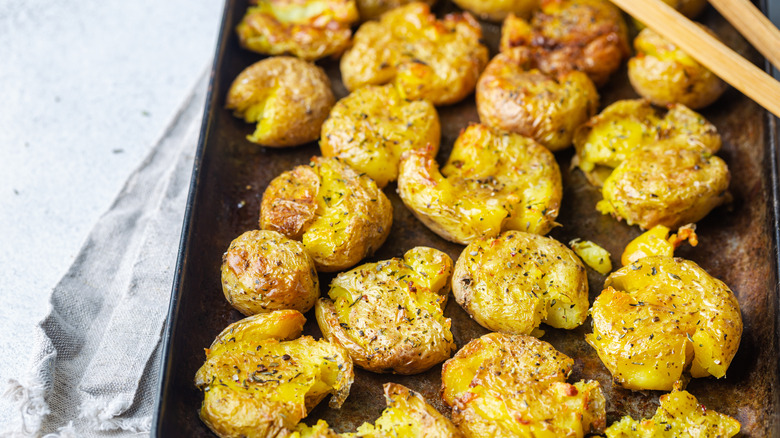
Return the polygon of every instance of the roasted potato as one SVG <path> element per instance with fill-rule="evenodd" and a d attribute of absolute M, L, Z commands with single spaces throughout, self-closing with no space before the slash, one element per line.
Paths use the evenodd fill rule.
<path fill-rule="evenodd" d="M 314 426 L 309 426 L 303 423 L 299 423 L 294 432 L 288 438 L 342 438 L 342 434 L 337 433 L 331 429 L 326 421 L 322 420 L 318 420 Z"/>
<path fill-rule="evenodd" d="M 514 334 L 531 334 L 542 322 L 557 328 L 574 329 L 586 320 L 589 305 L 587 276 L 582 262 L 569 248 L 552 238 L 516 231 L 507 231 L 496 237 L 480 238 L 473 241 L 464 249 L 457 261 L 452 281 L 453 294 L 456 300 L 479 324 L 492 331 Z"/>
<path fill-rule="evenodd" d="M 206 361 L 195 376 L 195 384 L 205 393 L 200 415 L 205 424 L 220 437 L 259 437 L 286 436 L 311 409 L 328 394 L 334 394 L 329 403 L 331 407 L 339 408 L 347 396 L 354 377 L 352 363 L 345 349 L 322 340 L 316 341 L 307 335 L 299 338 L 305 319 L 297 310 L 282 310 L 251 316 L 231 325 L 221 332 L 206 352 Z"/>
<path fill-rule="evenodd" d="M 606 425 L 605 399 L 598 381 L 581 381 L 572 385 L 565 382 L 575 361 L 556 350 L 549 344 L 530 336 L 490 333 L 470 342 L 444 364 L 442 372 L 442 392 L 445 403 L 452 407 L 452 420 L 468 438 L 520 436 L 527 437 L 583 437 L 586 433 L 600 433 Z"/>
<path fill-rule="evenodd" d="M 625 219 L 629 225 L 637 224 L 643 229 L 649 229 L 659 224 L 671 228 L 698 221 L 716 207 L 730 201 L 731 197 L 727 190 L 730 179 L 730 173 L 724 161 L 703 148 L 692 149 L 689 145 L 666 140 L 641 149 L 628 156 L 607 178 L 602 189 L 603 198 L 595 207 L 603 214 L 609 214 L 619 219 Z"/>
<path fill-rule="evenodd" d="M 605 249 L 592 241 L 577 239 L 570 241 L 569 245 L 577 256 L 581 258 L 585 264 L 601 274 L 606 275 L 612 271 L 611 254 Z"/>
<path fill-rule="evenodd" d="M 716 412 L 701 405 L 695 397 L 686 391 L 675 391 L 660 397 L 660 405 L 652 419 L 645 419 L 638 421 L 626 416 L 606 429 L 605 433 L 608 438 L 729 438 L 739 433 L 741 426 L 738 421 L 726 415 Z"/>
<path fill-rule="evenodd" d="M 450 357 L 455 348 L 451 330 L 451 320 L 443 316 L 452 270 L 452 260 L 443 252 L 428 247 L 416 247 L 406 252 L 403 259 L 395 258 L 377 263 L 369 263 L 340 274 L 330 283 L 329 299 L 321 297 L 315 305 L 316 317 L 324 338 L 347 349 L 355 364 L 370 371 L 381 373 L 413 374 L 422 372 Z"/>
<path fill-rule="evenodd" d="M 388 183 L 397 179 L 400 156 L 405 151 L 416 149 L 424 150 L 428 147 L 433 156 L 438 150 L 440 139 L 440 127 L 438 115 L 433 105 L 425 99 L 412 101 L 406 100 L 392 84 L 383 86 L 366 86 L 356 90 L 336 104 L 322 127 L 320 146 L 323 155 L 327 157 L 338 157 L 358 171 L 366 174 L 375 180 L 379 187 L 383 187 Z"/>
<path fill-rule="evenodd" d="M 300 242 L 292 240 L 277 232 L 268 230 L 256 230 L 246 232 L 232 241 L 224 256 L 221 270 L 223 293 L 232 306 L 247 316 L 275 310 L 293 309 L 303 312 L 310 310 L 319 295 L 319 282 L 314 262 Z"/>
<path fill-rule="evenodd" d="M 727 88 L 726 83 L 671 42 L 665 39 L 649 28 L 644 28 L 634 40 L 636 55 L 628 61 L 628 76 L 635 91 L 641 96 L 660 106 L 679 103 L 693 109 L 705 108 L 719 98 Z"/>
<path fill-rule="evenodd" d="M 687 260 L 665 256 L 650 256 L 641 259 L 612 273 L 605 282 L 605 288 L 597 298 L 590 311 L 593 319 L 593 333 L 586 335 L 587 342 L 596 349 L 597 353 L 616 381 L 626 388 L 634 390 L 672 390 L 675 382 L 681 381 L 685 372 L 696 378 L 708 376 L 723 378 L 739 346 L 743 326 L 738 302 L 728 286 L 713 277 L 693 262 Z"/>
<path fill-rule="evenodd" d="M 510 14 L 525 18 L 529 17 L 532 11 L 539 7 L 539 0 L 452 0 L 459 6 L 483 19 L 491 21 L 502 21 Z"/>
<path fill-rule="evenodd" d="M 623 266 L 630 264 L 648 256 L 655 255 L 662 255 L 672 257 L 675 249 L 687 240 L 693 248 L 698 245 L 698 237 L 695 231 L 696 227 L 695 224 L 688 224 L 679 228 L 678 232 L 669 236 L 670 229 L 662 225 L 657 225 L 631 241 L 626 247 L 622 255 L 621 260 Z"/>
<path fill-rule="evenodd" d="M 310 165 L 302 165 L 282 174 L 270 182 L 263 195 L 260 217 L 260 228 L 277 231 L 295 240 L 301 240 L 307 252 L 313 259 L 318 271 L 331 272 L 349 268 L 380 247 L 388 236 L 392 223 L 392 204 L 369 176 L 360 174 L 336 158 L 313 157 Z"/>
<path fill-rule="evenodd" d="M 367 20 L 376 19 L 386 12 L 392 9 L 414 2 L 416 0 L 356 0 L 356 2 L 360 15 L 361 20 Z M 436 0 L 417 0 L 423 2 L 430 6 L 436 3 Z"/>
<path fill-rule="evenodd" d="M 721 148 L 721 138 L 715 126 L 699 114 L 682 105 L 671 105 L 663 117 L 647 100 L 622 100 L 611 104 L 598 115 L 576 129 L 573 141 L 577 153 L 571 163 L 580 168 L 593 185 L 601 186 L 612 171 L 616 167 L 629 155 L 643 146 L 648 146 L 663 140 L 673 140 L 681 144 L 688 144 L 692 147 L 702 147 L 713 154 Z"/>
<path fill-rule="evenodd" d="M 226 108 L 234 111 L 235 115 L 250 123 L 257 122 L 256 131 L 246 138 L 250 141 L 267 147 L 286 147 L 300 145 L 317 139 L 320 134 L 320 129 L 335 101 L 329 78 L 321 68 L 311 63 L 292 57 L 271 57 L 258 62 L 243 70 L 232 84 L 227 95 Z"/>
<path fill-rule="evenodd" d="M 684 15 L 689 18 L 693 18 L 699 15 L 707 5 L 707 0 L 661 0 L 665 3 L 669 5 Z M 638 20 L 633 19 L 637 29 L 641 30 L 645 28 L 645 24 Z"/>
<path fill-rule="evenodd" d="M 244 48 L 263 54 L 276 55 L 289 54 L 305 60 L 315 60 L 331 55 L 339 55 L 350 45 L 351 25 L 359 19 L 358 11 L 354 0 L 254 0 L 255 5 L 249 7 L 241 22 L 236 28 L 240 44 Z"/>
<path fill-rule="evenodd" d="M 513 15 L 509 15 L 503 24 L 500 47 L 501 52 L 509 51 L 514 47 L 522 46 L 530 48 L 540 70 L 551 75 L 575 69 L 586 73 L 598 87 L 603 86 L 611 75 L 630 54 L 626 24 L 619 9 L 606 0 L 541 0 L 541 10 L 535 12 L 530 22 L 524 20 Z"/>
<path fill-rule="evenodd" d="M 521 134 L 532 138 L 553 151 L 563 149 L 571 145 L 574 130 L 595 114 L 598 108 L 599 97 L 594 85 L 587 75 L 579 71 L 568 71 L 555 73 L 548 75 L 536 68 L 530 50 L 524 47 L 520 47 L 508 52 L 499 54 L 491 61 L 478 81 L 476 95 L 477 109 L 481 122 L 491 127 Z"/>
<path fill-rule="evenodd" d="M 562 195 L 560 170 L 551 152 L 531 139 L 515 134 L 493 130 L 483 125 L 471 125 L 462 132 L 456 141 L 446 165 L 439 172 L 438 165 L 430 154 L 412 150 L 403 155 L 399 169 L 398 192 L 405 205 L 430 229 L 445 239 L 465 245 L 479 237 L 494 237 L 504 230 L 520 230 L 543 235 L 554 226 Z"/>
<path fill-rule="evenodd" d="M 353 46 L 342 56 L 340 67 L 344 84 L 348 90 L 353 91 L 365 85 L 378 85 L 393 83 L 407 99 L 427 99 L 436 105 L 452 104 L 461 100 L 473 91 L 478 78 L 487 63 L 488 49 L 479 42 L 482 36 L 480 24 L 469 14 L 449 14 L 439 21 L 431 12 L 427 4 L 417 2 L 386 12 L 379 20 L 364 23 L 355 34 Z"/>

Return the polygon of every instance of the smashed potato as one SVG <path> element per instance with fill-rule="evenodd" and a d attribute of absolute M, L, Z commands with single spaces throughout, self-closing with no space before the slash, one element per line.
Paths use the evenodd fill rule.
<path fill-rule="evenodd" d="M 659 224 L 672 228 L 700 220 L 716 207 L 730 201 L 731 197 L 727 190 L 730 179 L 728 167 L 723 160 L 702 148 L 692 149 L 687 145 L 666 141 L 638 150 L 625 159 L 607 178 L 602 189 L 603 198 L 595 207 L 603 214 L 610 214 L 617 219 L 625 219 L 629 225 L 637 224 L 643 229 L 649 229 Z"/>
<path fill-rule="evenodd" d="M 421 1 L 430 6 L 437 2 L 434 0 L 356 0 L 356 2 L 360 15 L 361 20 L 367 21 L 365 20 L 377 19 L 384 13 L 392 9 L 417 1 Z"/>
<path fill-rule="evenodd" d="M 551 152 L 531 139 L 515 134 L 493 130 L 483 125 L 471 125 L 458 136 L 446 165 L 439 171 L 437 163 L 431 155 L 420 151 L 410 151 L 403 155 L 399 169 L 398 193 L 405 204 L 421 222 L 444 239 L 459 243 L 466 244 L 479 237 L 494 237 L 504 230 L 520 230 L 543 235 L 554 226 L 562 195 L 560 170 Z"/>
<path fill-rule="evenodd" d="M 619 100 L 611 105 L 576 129 L 573 141 L 576 151 L 572 164 L 580 168 L 593 185 L 601 186 L 612 171 L 616 167 L 637 149 L 665 140 L 670 140 L 682 144 L 687 144 L 694 148 L 702 148 L 714 154 L 721 148 L 721 138 L 717 131 L 716 127 L 699 114 L 682 105 L 671 105 L 663 118 L 648 100 Z"/>
<path fill-rule="evenodd" d="M 660 106 L 679 103 L 693 109 L 705 108 L 719 98 L 728 87 L 725 82 L 675 45 L 649 28 L 644 28 L 634 40 L 636 55 L 628 61 L 628 76 L 635 91 L 641 96 Z"/>
<path fill-rule="evenodd" d="M 525 18 L 529 17 L 532 11 L 539 7 L 539 0 L 453 0 L 458 6 L 474 14 L 483 19 L 491 21 L 502 21 L 510 14 Z"/>
<path fill-rule="evenodd" d="M 587 265 L 602 275 L 606 275 L 612 271 L 611 254 L 605 249 L 592 241 L 577 239 L 573 239 L 569 244 L 572 249 L 583 261 Z"/>
<path fill-rule="evenodd" d="M 492 127 L 521 134 L 532 138 L 553 151 L 559 150 L 570 146 L 574 130 L 595 114 L 598 108 L 599 97 L 595 87 L 587 75 L 579 71 L 568 71 L 556 73 L 552 75 L 545 74 L 536 67 L 528 49 L 521 47 L 510 52 L 498 54 L 489 64 L 480 78 L 477 87 L 476 96 L 477 108 L 481 122 Z"/>
<path fill-rule="evenodd" d="M 442 372 L 442 392 L 445 403 L 452 407 L 452 420 L 468 438 L 507 436 L 582 437 L 587 433 L 600 433 L 606 425 L 605 399 L 598 381 L 581 381 L 572 385 L 565 382 L 575 361 L 557 351 L 549 344 L 529 336 L 491 333 L 470 342 L 444 364 Z"/>
<path fill-rule="evenodd" d="M 557 328 L 572 329 L 582 324 L 587 317 L 589 304 L 587 276 L 582 262 L 569 248 L 552 238 L 516 231 L 507 231 L 494 238 L 480 238 L 470 243 L 463 251 L 457 261 L 452 282 L 453 294 L 457 302 L 481 325 L 492 331 L 514 334 L 532 334 L 542 322 Z"/>
<path fill-rule="evenodd" d="M 303 312 L 310 310 L 319 295 L 319 282 L 314 263 L 300 242 L 292 240 L 277 232 L 268 230 L 255 230 L 246 232 L 232 241 L 223 258 L 221 271 L 223 293 L 230 304 L 245 315 L 249 315 L 283 309 L 293 309 Z"/>
<path fill-rule="evenodd" d="M 626 416 L 606 429 L 605 433 L 608 438 L 729 438 L 739 433 L 741 426 L 738 421 L 726 415 L 716 412 L 701 405 L 695 397 L 686 391 L 675 391 L 660 397 L 660 405 L 652 419 L 645 419 L 638 421 Z"/>
<path fill-rule="evenodd" d="M 649 256 L 641 259 L 612 273 L 606 280 L 604 289 L 592 305 L 593 333 L 586 335 L 587 342 L 596 349 L 597 353 L 616 381 L 626 388 L 634 390 L 670 390 L 687 372 L 694 378 L 710 376 L 723 378 L 739 346 L 743 326 L 738 302 L 729 288 L 691 261 L 665 256 Z"/>
<path fill-rule="evenodd" d="M 261 205 L 260 228 L 277 231 L 292 239 L 301 240 L 306 251 L 313 259 L 318 271 L 331 272 L 349 268 L 380 247 L 389 234 L 392 223 L 392 204 L 371 178 L 361 174 L 335 158 L 313 157 L 310 165 L 302 165 L 282 174 L 271 181 L 264 193 Z"/>
<path fill-rule="evenodd" d="M 295 428 L 301 419 L 328 394 L 334 394 L 329 403 L 331 407 L 339 408 L 347 396 L 354 377 L 352 363 L 345 349 L 322 340 L 316 341 L 307 335 L 293 340 L 300 335 L 305 319 L 297 310 L 283 310 L 251 316 L 229 326 L 219 334 L 210 348 L 206 349 L 206 360 L 195 376 L 195 384 L 205 393 L 200 415 L 205 424 L 220 437 L 260 437 L 285 435 Z"/>
<path fill-rule="evenodd" d="M 440 127 L 438 115 L 433 105 L 427 100 L 408 101 L 392 84 L 384 86 L 367 86 L 356 90 L 336 104 L 322 127 L 320 146 L 323 155 L 327 157 L 338 157 L 358 171 L 366 174 L 376 181 L 378 187 L 383 187 L 388 183 L 397 179 L 400 156 L 403 152 L 414 149 L 425 150 L 428 146 L 434 157 L 438 150 L 440 139 Z"/>
<path fill-rule="evenodd" d="M 236 29 L 241 47 L 263 54 L 275 55 L 290 54 L 305 60 L 316 60 L 329 55 L 340 55 L 350 43 L 351 25 L 359 19 L 355 0 L 254 0 L 255 5 L 249 7 L 244 17 Z"/>
<path fill-rule="evenodd" d="M 670 257 L 674 255 L 674 250 L 681 245 L 684 241 L 688 241 L 692 247 L 698 246 L 698 237 L 695 231 L 696 227 L 695 224 L 688 224 L 681 227 L 676 234 L 669 235 L 670 229 L 662 225 L 657 225 L 634 239 L 627 245 L 621 258 L 622 265 L 624 266 L 651 255 L 662 255 Z"/>
<path fill-rule="evenodd" d="M 449 281 L 452 271 L 452 260 L 443 252 L 428 247 L 416 247 L 406 252 L 403 259 L 395 258 L 377 263 L 370 263 L 340 274 L 330 284 L 329 299 L 322 298 L 315 304 L 316 318 L 325 338 L 347 349 L 356 365 L 370 371 L 403 374 L 414 374 L 424 371 L 448 358 L 455 349 L 450 319 L 444 317 L 443 312 L 449 290 Z"/>
<path fill-rule="evenodd" d="M 541 0 L 541 10 L 535 12 L 530 22 L 509 14 L 503 25 L 500 47 L 501 52 L 506 52 L 515 47 L 523 46 L 530 48 L 540 70 L 550 74 L 578 70 L 586 73 L 598 87 L 603 86 L 611 75 L 630 54 L 626 24 L 619 9 L 606 0 Z"/>
<path fill-rule="evenodd" d="M 317 139 L 320 134 L 320 128 L 327 117 L 335 102 L 329 79 L 323 69 L 311 63 L 292 57 L 271 57 L 258 62 L 244 69 L 231 85 L 227 97 L 226 108 L 234 111 L 234 114 L 249 123 L 258 122 L 255 132 L 246 138 L 250 141 L 267 147 L 284 147 L 300 145 Z"/>
<path fill-rule="evenodd" d="M 431 13 L 428 5 L 417 2 L 386 12 L 379 20 L 364 23 L 355 34 L 353 46 L 343 54 L 340 67 L 344 84 L 348 90 L 353 91 L 365 85 L 378 85 L 393 83 L 407 99 L 427 99 L 436 105 L 446 105 L 460 101 L 473 91 L 476 82 L 488 59 L 488 49 L 480 43 L 482 32 L 479 23 L 468 13 L 450 14 L 439 20 Z"/>

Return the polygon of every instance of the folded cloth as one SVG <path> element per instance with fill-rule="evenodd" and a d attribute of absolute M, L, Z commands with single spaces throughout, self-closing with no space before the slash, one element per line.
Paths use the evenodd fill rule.
<path fill-rule="evenodd" d="M 10 380 L 4 396 L 12 398 L 19 408 L 18 421 L 0 435 L 6 437 L 44 436 L 49 438 L 121 436 L 123 431 L 134 436 L 147 435 L 151 427 L 160 363 L 160 340 L 167 313 L 195 150 L 207 88 L 205 73 L 166 131 L 137 170 L 131 175 L 109 211 L 98 221 L 71 267 L 51 293 L 49 314 L 38 324 L 30 347 L 34 352 L 29 375 Z"/>

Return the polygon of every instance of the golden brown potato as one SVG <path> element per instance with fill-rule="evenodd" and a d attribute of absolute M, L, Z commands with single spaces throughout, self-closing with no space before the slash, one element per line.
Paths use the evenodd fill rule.
<path fill-rule="evenodd" d="M 652 419 L 645 419 L 638 421 L 626 416 L 606 429 L 605 434 L 609 438 L 729 438 L 739 433 L 741 426 L 738 421 L 726 415 L 716 412 L 701 405 L 695 397 L 686 391 L 675 391 L 660 397 L 660 405 Z"/>
<path fill-rule="evenodd" d="M 301 240 L 306 251 L 313 259 L 318 271 L 331 272 L 349 268 L 380 247 L 388 236 L 392 223 L 392 204 L 369 176 L 359 174 L 336 158 L 313 157 L 310 164 L 298 166 L 272 180 L 264 192 L 261 205 L 260 228 L 277 231 L 295 240 Z"/>
<path fill-rule="evenodd" d="M 395 84 L 405 97 L 412 100 L 426 98 L 436 105 L 451 104 L 460 101 L 472 92 L 479 76 L 487 63 L 488 49 L 479 42 L 482 36 L 480 24 L 469 14 L 450 14 L 438 21 L 427 4 L 417 2 L 389 11 L 378 20 L 364 23 L 355 34 L 353 46 L 345 52 L 340 64 L 343 81 L 348 90 L 353 91 L 365 85 Z"/>
<path fill-rule="evenodd" d="M 723 160 L 702 148 L 693 148 L 671 141 L 665 141 L 640 149 L 629 156 L 609 175 L 602 188 L 603 199 L 595 207 L 603 214 L 609 214 L 618 219 L 625 219 L 629 225 L 637 224 L 643 229 L 649 229 L 659 224 L 671 228 L 676 228 L 684 224 L 693 223 L 703 218 L 715 207 L 730 201 L 731 197 L 727 190 L 730 179 L 728 167 Z"/>
<path fill-rule="evenodd" d="M 698 245 L 698 237 L 695 231 L 696 227 L 695 224 L 688 224 L 679 228 L 678 232 L 670 237 L 668 236 L 670 229 L 662 225 L 657 225 L 631 241 L 626 247 L 622 255 L 621 260 L 623 266 L 630 264 L 648 256 L 657 255 L 662 255 L 672 257 L 675 249 L 687 240 L 693 248 Z"/>
<path fill-rule="evenodd" d="M 532 11 L 539 7 L 539 0 L 452 0 L 459 6 L 483 19 L 491 21 L 502 21 L 510 14 L 525 18 L 529 17 Z"/>
<path fill-rule="evenodd" d="M 300 335 L 305 319 L 297 310 L 283 310 L 251 316 L 229 326 L 219 334 L 210 348 L 206 349 L 206 361 L 195 376 L 195 384 L 205 393 L 200 415 L 205 424 L 220 437 L 253 437 L 286 436 L 311 409 L 328 394 L 334 394 L 328 405 L 337 409 L 347 397 L 354 377 L 352 363 L 345 349 L 322 340 L 316 341 L 308 336 L 293 339 Z"/>
<path fill-rule="evenodd" d="M 644 28 L 634 40 L 636 55 L 628 61 L 628 76 L 635 91 L 641 96 L 660 106 L 679 103 L 693 109 L 705 108 L 719 98 L 727 88 L 727 84 L 718 77 L 676 46 L 649 28 Z"/>
<path fill-rule="evenodd" d="M 529 336 L 491 333 L 470 342 L 444 364 L 442 372 L 442 392 L 445 403 L 452 407 L 452 420 L 468 438 L 521 436 L 526 437 L 583 437 L 586 433 L 600 433 L 606 425 L 605 400 L 598 381 L 580 381 L 572 385 L 565 382 L 575 361 L 556 350 L 549 344 Z"/>
<path fill-rule="evenodd" d="M 417 1 L 415 0 L 356 0 L 357 6 L 360 13 L 360 18 L 365 21 L 378 18 L 384 13 L 390 10 Z M 425 3 L 430 6 L 436 3 L 436 0 L 417 0 Z"/>
<path fill-rule="evenodd" d="M 440 139 L 440 127 L 438 115 L 433 105 L 427 100 L 410 101 L 404 98 L 392 84 L 383 86 L 366 86 L 356 90 L 336 104 L 322 127 L 320 146 L 323 155 L 327 157 L 338 157 L 358 171 L 366 174 L 375 180 L 379 187 L 383 187 L 389 182 L 396 180 L 400 156 L 403 152 L 415 149 L 424 150 L 429 147 L 434 157 L 438 150 Z"/>
<path fill-rule="evenodd" d="M 226 108 L 234 111 L 235 115 L 251 123 L 257 122 L 256 132 L 246 138 L 250 141 L 264 146 L 275 147 L 284 147 L 300 145 L 317 139 L 320 133 L 320 129 L 335 101 L 330 85 L 330 80 L 322 69 L 314 64 L 291 57 L 271 57 L 258 62 L 243 70 L 233 82 L 227 95 Z"/>
<path fill-rule="evenodd" d="M 516 231 L 507 231 L 496 237 L 476 239 L 464 249 L 457 261 L 452 281 L 453 294 L 457 302 L 481 325 L 492 331 L 514 334 L 532 334 L 542 322 L 557 328 L 573 329 L 584 322 L 588 313 L 588 286 L 585 268 L 580 260 L 569 248 L 552 238 Z"/>
<path fill-rule="evenodd" d="M 569 242 L 569 245 L 577 256 L 581 258 L 585 264 L 601 274 L 606 275 L 612 271 L 611 254 L 605 249 L 594 242 L 577 238 Z"/>
<path fill-rule="evenodd" d="M 351 27 L 359 18 L 355 0 L 254 0 L 255 5 L 249 7 L 243 19 L 236 29 L 241 47 L 263 54 L 275 55 L 290 54 L 305 60 L 315 60 L 330 55 L 339 55 L 350 45 Z"/>
<path fill-rule="evenodd" d="M 561 174 L 552 152 L 530 139 L 516 134 L 492 130 L 484 125 L 471 125 L 462 132 L 456 141 L 446 165 L 439 172 L 438 165 L 431 155 L 418 151 L 407 152 L 402 158 L 399 170 L 398 192 L 405 205 L 430 229 L 445 239 L 465 245 L 479 237 L 493 237 L 505 230 L 520 230 L 543 235 L 554 226 L 562 195 Z"/>
<path fill-rule="evenodd" d="M 268 230 L 256 230 L 246 232 L 232 241 L 224 256 L 221 270 L 223 293 L 232 306 L 247 316 L 258 313 L 269 312 L 274 310 L 293 309 L 303 312 L 310 310 L 319 295 L 319 284 L 314 262 L 306 252 L 304 246 L 299 242 L 292 240 L 277 232 Z"/>
<path fill-rule="evenodd" d="M 695 148 L 702 147 L 713 154 L 721 148 L 721 138 L 717 131 L 716 127 L 699 114 L 682 105 L 671 105 L 663 117 L 648 101 L 639 99 L 618 101 L 610 105 L 599 114 L 576 129 L 573 141 L 576 151 L 572 164 L 581 168 L 592 185 L 601 186 L 613 169 L 637 149 L 665 140 L 672 140 L 681 144 L 688 144 Z"/>
<path fill-rule="evenodd" d="M 616 381 L 626 388 L 634 390 L 671 390 L 686 372 L 695 378 L 710 376 L 723 378 L 739 346 L 743 326 L 738 302 L 729 288 L 691 261 L 665 256 L 650 256 L 641 259 L 612 273 L 605 282 L 605 288 L 592 305 L 593 333 L 586 335 L 587 342 L 596 349 L 597 353 Z"/>
<path fill-rule="evenodd" d="M 303 423 L 299 423 L 294 432 L 288 438 L 342 438 L 343 435 L 337 433 L 331 429 L 326 421 L 322 420 L 318 420 L 314 426 L 309 426 Z"/>
<path fill-rule="evenodd" d="M 553 151 L 563 149 L 571 145 L 574 130 L 595 114 L 598 108 L 599 98 L 595 86 L 585 73 L 578 71 L 568 71 L 548 75 L 536 68 L 530 50 L 524 47 L 519 47 L 511 51 L 499 54 L 491 61 L 478 81 L 476 94 L 477 108 L 481 122 L 491 127 L 521 134 L 532 138 Z"/>
<path fill-rule="evenodd" d="M 452 260 L 443 252 L 428 247 L 416 247 L 406 252 L 403 259 L 395 258 L 377 263 L 369 263 L 340 274 L 330 283 L 329 299 L 321 298 L 315 305 L 317 321 L 326 339 L 347 349 L 355 364 L 370 371 L 403 374 L 413 374 L 422 372 L 450 357 L 455 345 L 450 329 L 451 321 L 443 316 L 452 270 Z"/>
<path fill-rule="evenodd" d="M 503 24 L 500 48 L 501 52 L 509 51 L 512 47 L 524 46 L 530 48 L 540 70 L 549 74 L 578 70 L 586 73 L 597 86 L 603 86 L 613 72 L 619 68 L 622 60 L 630 55 L 626 24 L 620 11 L 607 0 L 541 0 L 541 10 L 535 12 L 530 23 L 510 14 Z"/>

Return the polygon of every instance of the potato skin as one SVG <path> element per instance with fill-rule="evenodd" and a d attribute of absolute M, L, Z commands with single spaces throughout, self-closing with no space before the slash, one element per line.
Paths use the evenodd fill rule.
<path fill-rule="evenodd" d="M 404 98 L 392 84 L 383 86 L 366 86 L 358 89 L 336 103 L 322 127 L 320 147 L 324 157 L 338 157 L 358 171 L 366 174 L 376 181 L 378 187 L 384 187 L 388 182 L 397 180 L 398 166 L 402 153 L 412 149 L 423 150 L 428 149 L 434 155 L 438 152 L 440 140 L 440 127 L 438 115 L 434 106 L 427 100 L 410 101 Z"/>
<path fill-rule="evenodd" d="M 260 216 L 260 228 L 277 231 L 292 239 L 300 240 L 320 272 L 330 272 L 349 268 L 380 247 L 389 234 L 392 223 L 392 206 L 386 196 L 368 176 L 360 174 L 336 158 L 313 157 L 310 165 L 302 165 L 282 174 L 270 182 L 263 195 Z"/>
<path fill-rule="evenodd" d="M 228 326 L 206 352 L 206 362 L 196 373 L 195 384 L 205 393 L 200 417 L 212 431 L 222 438 L 286 436 L 308 412 L 328 394 L 333 394 L 329 405 L 337 409 L 347 397 L 354 377 L 352 363 L 346 351 L 323 340 L 317 341 L 308 336 L 287 340 L 300 335 L 305 319 L 298 311 L 285 310 L 255 315 Z"/>
<path fill-rule="evenodd" d="M 489 126 L 531 137 L 552 151 L 560 150 L 570 146 L 575 129 L 595 114 L 598 108 L 599 97 L 594 85 L 587 75 L 579 71 L 568 71 L 549 76 L 536 68 L 530 50 L 522 46 L 509 52 L 498 54 L 488 65 L 478 82 L 476 94 L 477 108 L 481 122 Z"/>
<path fill-rule="evenodd" d="M 541 0 L 541 10 L 535 12 L 530 22 L 509 14 L 503 25 L 500 48 L 501 52 L 507 52 L 514 47 L 523 46 L 530 48 L 540 70 L 549 74 L 578 70 L 587 74 L 597 87 L 603 86 L 613 72 L 619 68 L 623 59 L 630 55 L 627 28 L 621 12 L 607 0 Z"/>
<path fill-rule="evenodd" d="M 482 32 L 479 24 L 469 13 L 449 14 L 439 21 L 431 12 L 427 4 L 416 2 L 394 9 L 384 14 L 379 21 L 365 22 L 355 34 L 353 45 L 342 57 L 340 67 L 344 84 L 348 90 L 353 91 L 365 85 L 378 85 L 393 83 L 408 100 L 427 99 L 436 105 L 447 105 L 460 101 L 473 91 L 478 78 L 487 63 L 488 49 L 480 43 Z"/>
<path fill-rule="evenodd" d="M 496 22 L 504 20 L 510 14 L 525 18 L 529 17 L 532 11 L 539 7 L 539 0 L 453 0 L 458 6 L 474 14 L 482 19 Z"/>
<path fill-rule="evenodd" d="M 702 148 L 714 154 L 721 148 L 722 140 L 715 126 L 699 114 L 680 104 L 669 105 L 667 113 L 663 116 L 645 99 L 617 101 L 576 129 L 573 141 L 577 153 L 571 163 L 583 171 L 591 184 L 600 187 L 615 167 L 640 148 L 665 140 L 672 140 L 678 143 Z"/>
<path fill-rule="evenodd" d="M 686 372 L 697 378 L 712 375 L 718 378 L 723 378 L 739 346 L 743 327 L 739 305 L 731 290 L 722 282 L 714 278 L 692 261 L 666 256 L 648 256 L 616 271 L 607 278 L 604 289 L 592 306 L 593 333 L 587 335 L 586 340 L 596 351 L 617 382 L 626 388 L 634 390 L 661 390 L 670 391 Z"/>
<path fill-rule="evenodd" d="M 236 29 L 241 47 L 263 54 L 276 55 L 290 54 L 305 60 L 312 61 L 331 55 L 340 55 L 349 44 L 351 35 L 351 25 L 359 19 L 355 0 L 257 0 L 255 6 L 250 6 Z"/>
<path fill-rule="evenodd" d="M 457 243 L 466 244 L 479 237 L 492 237 L 507 229 L 514 229 L 540 234 L 548 232 L 555 224 L 562 195 L 560 170 L 551 152 L 531 139 L 515 134 L 493 130 L 483 125 L 471 125 L 463 131 L 456 141 L 446 165 L 439 171 L 436 161 L 428 154 L 417 151 L 407 152 L 402 158 L 399 170 L 398 193 L 405 204 L 421 222 L 443 238 Z"/>
<path fill-rule="evenodd" d="M 644 28 L 634 40 L 636 55 L 628 61 L 628 76 L 635 91 L 641 96 L 660 106 L 679 103 L 693 109 L 705 108 L 719 98 L 728 87 L 726 83 L 672 43 L 668 41 L 649 28 Z"/>
<path fill-rule="evenodd" d="M 695 148 L 672 141 L 665 141 L 640 149 L 624 160 L 609 176 L 602 187 L 602 199 L 595 208 L 603 214 L 609 214 L 619 219 L 625 219 L 629 225 L 637 224 L 643 229 L 649 229 L 657 225 L 663 225 L 671 229 L 700 220 L 716 207 L 731 200 L 728 190 L 730 175 L 727 165 L 722 159 L 701 148 Z"/>
<path fill-rule="evenodd" d="M 279 56 L 265 59 L 249 66 L 239 74 L 233 82 L 227 95 L 226 108 L 234 111 L 234 115 L 243 119 L 250 123 L 257 122 L 257 128 L 253 135 L 246 137 L 250 141 L 268 147 L 286 147 L 299 145 L 318 139 L 321 128 L 335 102 L 329 79 L 323 69 L 313 64 L 296 58 Z"/>
<path fill-rule="evenodd" d="M 588 433 L 600 433 L 606 425 L 605 400 L 598 381 L 580 381 L 572 385 L 564 382 L 571 373 L 574 360 L 555 350 L 550 344 L 530 336 L 490 333 L 468 343 L 444 364 L 442 372 L 442 391 L 444 402 L 453 408 L 452 419 L 466 437 L 527 436 L 582 437 Z"/>
<path fill-rule="evenodd" d="M 315 308 L 317 321 L 326 339 L 347 349 L 355 364 L 367 370 L 379 373 L 416 374 L 424 371 L 448 358 L 456 348 L 450 328 L 452 322 L 442 314 L 449 289 L 449 280 L 452 273 L 452 260 L 443 252 L 428 247 L 417 247 L 407 251 L 403 259 L 395 258 L 377 263 L 369 263 L 340 274 L 330 283 L 329 299 L 323 297 L 317 301 Z"/>
<path fill-rule="evenodd" d="M 355 0 L 360 14 L 360 19 L 364 21 L 369 20 L 376 19 L 389 10 L 417 1 L 421 1 L 430 6 L 436 3 L 436 0 Z"/>
<path fill-rule="evenodd" d="M 586 270 L 580 259 L 565 245 L 551 238 L 517 231 L 507 231 L 494 238 L 480 238 L 470 243 L 463 251 L 457 261 L 452 281 L 453 294 L 456 300 L 479 324 L 492 331 L 514 334 L 530 334 L 543 322 L 557 328 L 573 329 L 584 322 L 588 313 L 588 287 Z"/>
<path fill-rule="evenodd" d="M 311 309 L 319 295 L 319 283 L 314 262 L 306 252 L 302 244 L 274 231 L 266 230 L 247 231 L 232 241 L 224 255 L 221 271 L 223 293 L 230 304 L 246 316 L 275 310 L 294 309 L 303 313 Z"/>

